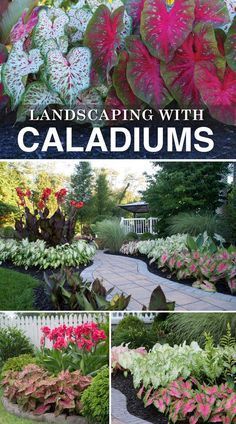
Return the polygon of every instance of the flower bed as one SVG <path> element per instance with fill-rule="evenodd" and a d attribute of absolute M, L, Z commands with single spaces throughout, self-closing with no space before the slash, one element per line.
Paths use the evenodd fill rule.
<path fill-rule="evenodd" d="M 206 334 L 206 343 L 203 349 L 196 343 L 177 345 L 172 347 L 167 344 L 162 345 L 157 344 L 148 352 L 141 348 L 137 350 L 130 349 L 126 346 L 112 347 L 112 363 L 114 376 L 121 372 L 130 373 L 133 381 L 133 385 L 137 392 L 137 397 L 143 400 L 145 408 L 152 408 L 152 422 L 159 422 L 159 413 L 164 414 L 168 419 L 170 423 L 184 422 L 194 424 L 208 422 L 215 422 L 231 424 L 235 423 L 236 409 L 236 382 L 235 378 L 236 372 L 236 340 L 231 336 L 230 327 L 228 326 L 227 334 L 221 340 L 220 345 L 215 346 L 211 336 Z M 114 377 L 115 387 L 119 388 L 119 384 L 123 385 L 122 381 L 117 384 L 116 377 Z M 155 409 L 157 412 L 155 421 Z"/>
<path fill-rule="evenodd" d="M 236 294 L 236 248 L 232 246 L 227 249 L 222 246 L 217 246 L 205 233 L 196 239 L 183 235 L 178 235 L 162 239 L 143 241 L 135 241 L 123 245 L 120 251 L 122 254 L 134 256 L 140 254 L 146 256 L 149 260 L 149 264 L 156 266 L 164 272 L 168 271 L 179 280 L 192 280 L 194 287 L 213 292 L 216 291 L 216 287 L 217 283 L 222 282 L 229 287 L 231 294 Z"/>

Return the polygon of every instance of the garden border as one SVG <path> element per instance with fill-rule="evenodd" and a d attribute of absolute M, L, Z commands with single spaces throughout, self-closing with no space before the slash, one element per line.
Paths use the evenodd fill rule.
<path fill-rule="evenodd" d="M 36 415 L 26 412 L 25 412 L 20 408 L 18 404 L 14 404 L 10 402 L 7 398 L 3 396 L 1 400 L 6 411 L 16 416 L 21 418 L 28 419 L 38 422 L 44 422 L 52 424 L 86 424 L 88 423 L 87 419 L 81 416 L 76 415 L 67 417 L 64 414 L 57 417 L 52 413 L 46 413 L 42 415 Z"/>

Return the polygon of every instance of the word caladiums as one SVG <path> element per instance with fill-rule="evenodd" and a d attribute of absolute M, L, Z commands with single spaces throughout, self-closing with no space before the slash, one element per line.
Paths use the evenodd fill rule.
<path fill-rule="evenodd" d="M 100 110 L 102 102 L 108 111 L 113 108 L 140 108 L 149 106 L 156 110 L 169 104 L 173 99 L 178 102 L 179 108 L 206 108 L 213 118 L 230 125 L 236 125 L 236 99 L 235 33 L 236 17 L 230 27 L 230 15 L 224 0 L 177 0 L 173 1 L 161 0 L 122 0 L 96 0 L 80 0 L 68 12 L 59 7 L 45 8 L 35 8 L 30 15 L 25 12 L 11 33 L 12 48 L 7 63 L 2 66 L 1 77 L 4 88 L 4 93 L 10 96 L 12 109 L 18 108 L 18 120 L 24 120 L 32 109 L 39 115 L 50 105 L 67 108 L 94 108 L 97 104 Z M 96 98 L 95 104 L 89 105 L 90 97 Z"/>

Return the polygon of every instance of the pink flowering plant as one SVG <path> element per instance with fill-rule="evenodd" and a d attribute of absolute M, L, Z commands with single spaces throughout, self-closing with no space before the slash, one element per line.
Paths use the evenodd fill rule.
<path fill-rule="evenodd" d="M 108 338 L 104 329 L 95 322 L 90 322 L 75 326 L 67 326 L 64 324 L 51 330 L 49 327 L 42 327 L 41 345 L 41 349 L 38 355 L 40 363 L 43 366 L 53 374 L 57 374 L 61 371 L 67 370 L 72 371 L 80 369 L 82 375 L 95 375 L 102 366 L 107 364 L 108 358 Z M 53 346 L 50 348 L 46 347 L 49 343 Z"/>
<path fill-rule="evenodd" d="M 167 387 L 155 390 L 152 388 L 146 390 L 142 387 L 138 394 L 138 398 L 143 398 L 145 407 L 152 405 L 157 408 L 159 412 L 168 415 L 170 423 L 187 422 L 191 424 L 204 423 L 217 423 L 230 424 L 235 423 L 236 411 L 236 393 L 227 383 L 223 384 L 210 386 L 204 383 L 202 384 L 196 379 L 192 377 L 186 380 L 181 377 L 167 385 Z"/>

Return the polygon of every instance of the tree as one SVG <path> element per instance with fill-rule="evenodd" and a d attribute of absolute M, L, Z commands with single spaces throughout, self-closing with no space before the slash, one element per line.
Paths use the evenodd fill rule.
<path fill-rule="evenodd" d="M 221 206 L 224 200 L 223 195 L 227 183 L 228 165 L 224 163 L 167 163 L 161 165 L 161 169 L 156 172 L 154 176 L 147 176 L 147 189 L 142 193 L 144 198 L 149 204 L 151 215 L 159 217 L 159 229 L 164 234 L 169 218 L 181 212 L 194 212 L 198 213 L 204 211 L 215 212 L 217 207 Z"/>
<path fill-rule="evenodd" d="M 112 215 L 112 208 L 113 210 L 115 204 L 113 199 L 112 198 L 112 194 L 109 185 L 105 169 L 102 169 L 100 173 L 98 175 L 96 180 L 94 194 L 92 202 L 93 208 L 93 213 L 94 221 L 96 221 L 104 219 Z"/>

